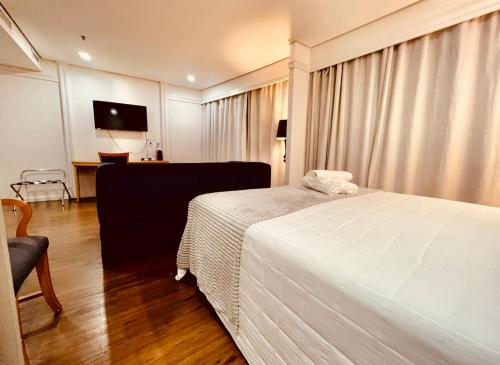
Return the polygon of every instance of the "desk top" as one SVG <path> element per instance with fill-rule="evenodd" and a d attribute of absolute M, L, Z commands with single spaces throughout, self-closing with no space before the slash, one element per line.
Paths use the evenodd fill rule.
<path fill-rule="evenodd" d="M 100 165 L 102 163 L 99 161 L 72 161 L 72 165 L 76 167 L 96 167 Z M 166 160 L 160 160 L 162 161 L 156 160 L 139 160 L 137 161 L 130 161 L 127 163 L 132 164 L 166 164 L 170 162 Z"/>

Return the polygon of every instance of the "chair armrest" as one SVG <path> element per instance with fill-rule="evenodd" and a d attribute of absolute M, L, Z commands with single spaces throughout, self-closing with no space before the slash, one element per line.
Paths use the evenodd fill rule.
<path fill-rule="evenodd" d="M 32 209 L 30 205 L 23 201 L 15 199 L 1 199 L 1 204 L 4 206 L 14 206 L 20 208 L 22 212 L 22 217 L 17 227 L 16 234 L 17 237 L 24 237 L 28 236 L 27 229 L 28 224 L 32 216 Z"/>

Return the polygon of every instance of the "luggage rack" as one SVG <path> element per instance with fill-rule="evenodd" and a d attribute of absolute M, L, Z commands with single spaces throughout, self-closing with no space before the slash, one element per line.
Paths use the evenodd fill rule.
<path fill-rule="evenodd" d="M 70 202 L 71 200 L 71 195 L 68 189 L 66 184 L 67 178 L 66 172 L 61 169 L 30 169 L 26 170 L 23 170 L 20 175 L 20 181 L 16 183 L 10 184 L 11 189 L 15 192 L 16 196 L 16 200 L 18 198 L 24 201 L 24 199 L 20 192 L 23 186 L 25 187 L 37 185 L 62 184 L 63 188 L 61 195 L 61 205 L 65 206 L 64 198 L 66 193 Z M 56 173 L 61 174 L 62 179 L 38 180 L 28 180 L 26 175 L 32 174 L 34 173 L 44 174 L 49 173 Z"/>

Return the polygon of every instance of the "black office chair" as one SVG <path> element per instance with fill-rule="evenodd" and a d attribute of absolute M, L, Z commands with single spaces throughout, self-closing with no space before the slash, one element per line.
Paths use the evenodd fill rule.
<path fill-rule="evenodd" d="M 129 154 L 128 152 L 122 153 L 114 153 L 98 152 L 100 162 L 106 163 L 127 164 L 129 161 Z"/>

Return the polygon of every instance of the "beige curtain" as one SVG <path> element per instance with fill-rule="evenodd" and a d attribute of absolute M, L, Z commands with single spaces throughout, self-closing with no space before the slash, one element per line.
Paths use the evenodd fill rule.
<path fill-rule="evenodd" d="M 214 101 L 203 105 L 203 153 L 207 161 L 226 161 L 233 160 L 266 162 L 271 165 L 273 186 L 282 185 L 284 181 L 284 172 L 285 164 L 282 159 L 285 152 L 283 142 L 275 139 L 279 120 L 287 118 L 288 96 L 288 81 L 282 81 L 268 86 L 235 96 Z"/>
<path fill-rule="evenodd" d="M 243 154 L 246 149 L 246 131 L 247 101 L 248 95 L 246 93 L 203 104 L 202 109 L 202 152 L 205 160 L 212 162 L 242 160 Z"/>
<path fill-rule="evenodd" d="M 500 206 L 500 12 L 495 13 L 341 64 L 311 74 L 311 83 L 306 154 L 306 170 L 313 168 L 344 169 L 352 171 L 360 185 L 392 191 L 452 199 Z"/>
<path fill-rule="evenodd" d="M 283 81 L 258 89 L 249 92 L 249 103 L 246 135 L 246 152 L 244 159 L 248 161 L 259 161 L 271 164 L 272 168 L 272 186 L 284 185 L 285 161 L 283 161 L 284 149 L 284 142 L 276 139 L 276 136 L 279 120 L 283 119 L 287 119 L 288 101 L 288 81 Z"/>

